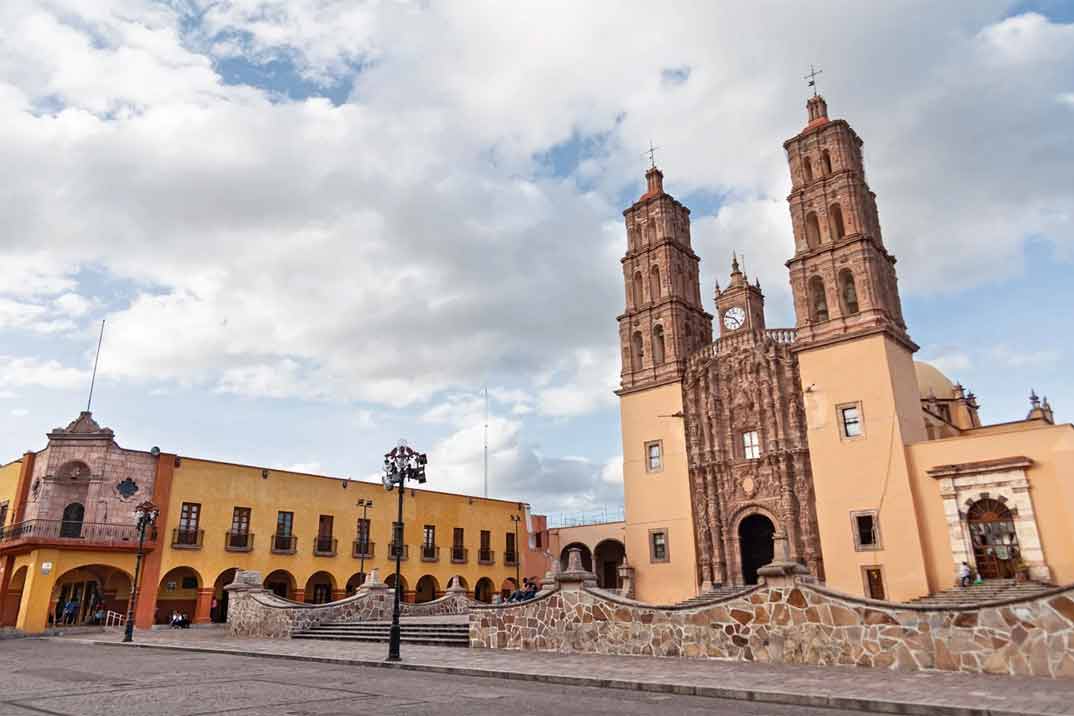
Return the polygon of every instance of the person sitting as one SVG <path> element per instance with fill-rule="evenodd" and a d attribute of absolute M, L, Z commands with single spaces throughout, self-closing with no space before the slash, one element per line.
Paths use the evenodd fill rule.
<path fill-rule="evenodd" d="M 182 613 L 180 620 L 180 628 L 186 629 L 190 627 L 191 622 L 188 613 Z"/>
<path fill-rule="evenodd" d="M 535 577 L 529 581 L 529 587 L 526 593 L 526 599 L 533 599 L 537 595 L 540 590 L 540 588 Z"/>
<path fill-rule="evenodd" d="M 173 610 L 169 623 L 170 628 L 176 629 L 181 627 L 181 616 L 177 610 Z"/>
<path fill-rule="evenodd" d="M 509 596 L 507 600 L 509 603 L 521 601 L 523 597 L 525 590 L 528 586 L 527 580 L 524 580 L 522 588 L 516 588 Z"/>

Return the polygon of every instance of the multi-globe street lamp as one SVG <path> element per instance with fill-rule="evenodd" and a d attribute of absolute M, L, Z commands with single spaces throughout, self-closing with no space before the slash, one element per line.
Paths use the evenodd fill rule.
<path fill-rule="evenodd" d="M 139 538 L 134 577 L 131 594 L 128 603 L 128 610 L 123 641 L 132 642 L 133 638 L 134 618 L 141 574 L 141 567 L 144 556 L 144 543 L 147 529 L 154 525 L 159 514 L 159 509 L 149 500 L 139 505 L 135 511 L 136 524 L 139 534 Z"/>
<path fill-rule="evenodd" d="M 426 483 L 425 468 L 427 461 L 427 456 L 410 448 L 403 439 L 399 444 L 384 456 L 384 468 L 383 483 L 387 491 L 398 488 L 398 511 L 397 520 L 393 526 L 393 543 L 395 554 L 395 575 L 393 587 L 394 598 L 392 622 L 390 630 L 389 650 L 387 661 L 399 661 L 401 636 L 400 623 L 401 579 L 401 562 L 403 547 L 403 496 L 406 480 L 413 480 L 419 483 Z"/>

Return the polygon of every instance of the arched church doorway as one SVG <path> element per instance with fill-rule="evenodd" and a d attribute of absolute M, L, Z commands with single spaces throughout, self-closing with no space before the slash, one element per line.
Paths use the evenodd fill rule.
<path fill-rule="evenodd" d="M 775 531 L 773 524 L 768 518 L 760 514 L 751 514 L 740 522 L 738 531 L 739 535 L 743 579 L 746 584 L 758 584 L 757 569 L 772 561 L 774 554 L 773 536 Z"/>
<path fill-rule="evenodd" d="M 1014 576 L 1016 563 L 1019 557 L 1019 547 L 1012 513 L 1002 502 L 988 497 L 972 504 L 967 513 L 967 520 L 972 541 L 978 574 L 984 579 L 1009 578 Z"/>

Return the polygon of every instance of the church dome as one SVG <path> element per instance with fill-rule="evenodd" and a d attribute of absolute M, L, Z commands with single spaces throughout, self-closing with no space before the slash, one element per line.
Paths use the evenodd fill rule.
<path fill-rule="evenodd" d="M 928 363 L 915 361 L 914 366 L 920 395 L 922 399 L 930 397 L 930 393 L 937 398 L 943 399 L 955 397 L 955 385 L 940 370 Z"/>

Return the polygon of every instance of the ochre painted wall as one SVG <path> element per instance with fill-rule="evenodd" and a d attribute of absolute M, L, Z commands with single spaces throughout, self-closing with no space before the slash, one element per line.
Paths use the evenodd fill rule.
<path fill-rule="evenodd" d="M 19 477 L 22 465 L 22 459 L 0 466 L 0 504 L 7 502 L 8 506 L 8 514 L 6 520 L 7 525 L 13 524 L 15 520 L 15 500 L 18 487 Z M 0 523 L 0 528 L 7 526 Z"/>
<path fill-rule="evenodd" d="M 695 541 L 683 418 L 670 416 L 683 413 L 681 384 L 677 382 L 621 396 L 620 402 L 624 457 L 624 487 L 627 560 L 635 569 L 637 599 L 654 603 L 673 603 L 696 595 L 698 588 Z M 668 530 L 669 559 L 666 563 L 650 561 L 649 536 L 652 529 Z M 645 444 L 656 439 L 663 442 L 663 469 L 658 472 L 646 472 Z"/>
<path fill-rule="evenodd" d="M 953 559 L 938 481 L 926 473 L 930 468 L 945 465 L 994 460 L 1018 456 L 1029 457 L 1034 463 L 1026 471 L 1046 564 L 1051 567 L 1053 579 L 1059 584 L 1074 583 L 1074 429 L 1070 424 L 1051 425 L 1041 422 L 1023 423 L 991 427 L 955 438 L 922 442 L 910 446 L 909 451 L 917 493 L 923 497 L 919 502 L 925 547 L 930 557 L 929 583 L 933 591 L 950 587 L 953 579 Z"/>
<path fill-rule="evenodd" d="M 862 566 L 881 566 L 887 599 L 906 600 L 929 593 L 924 553 L 917 509 L 921 507 L 913 492 L 904 444 L 926 438 L 911 353 L 884 335 L 872 335 L 798 353 L 805 400 L 809 443 L 816 496 L 816 507 L 827 582 L 829 587 L 853 595 L 865 596 Z M 879 509 L 880 550 L 856 551 L 851 512 Z M 836 406 L 860 402 L 865 435 L 851 439 L 843 438 Z"/>

